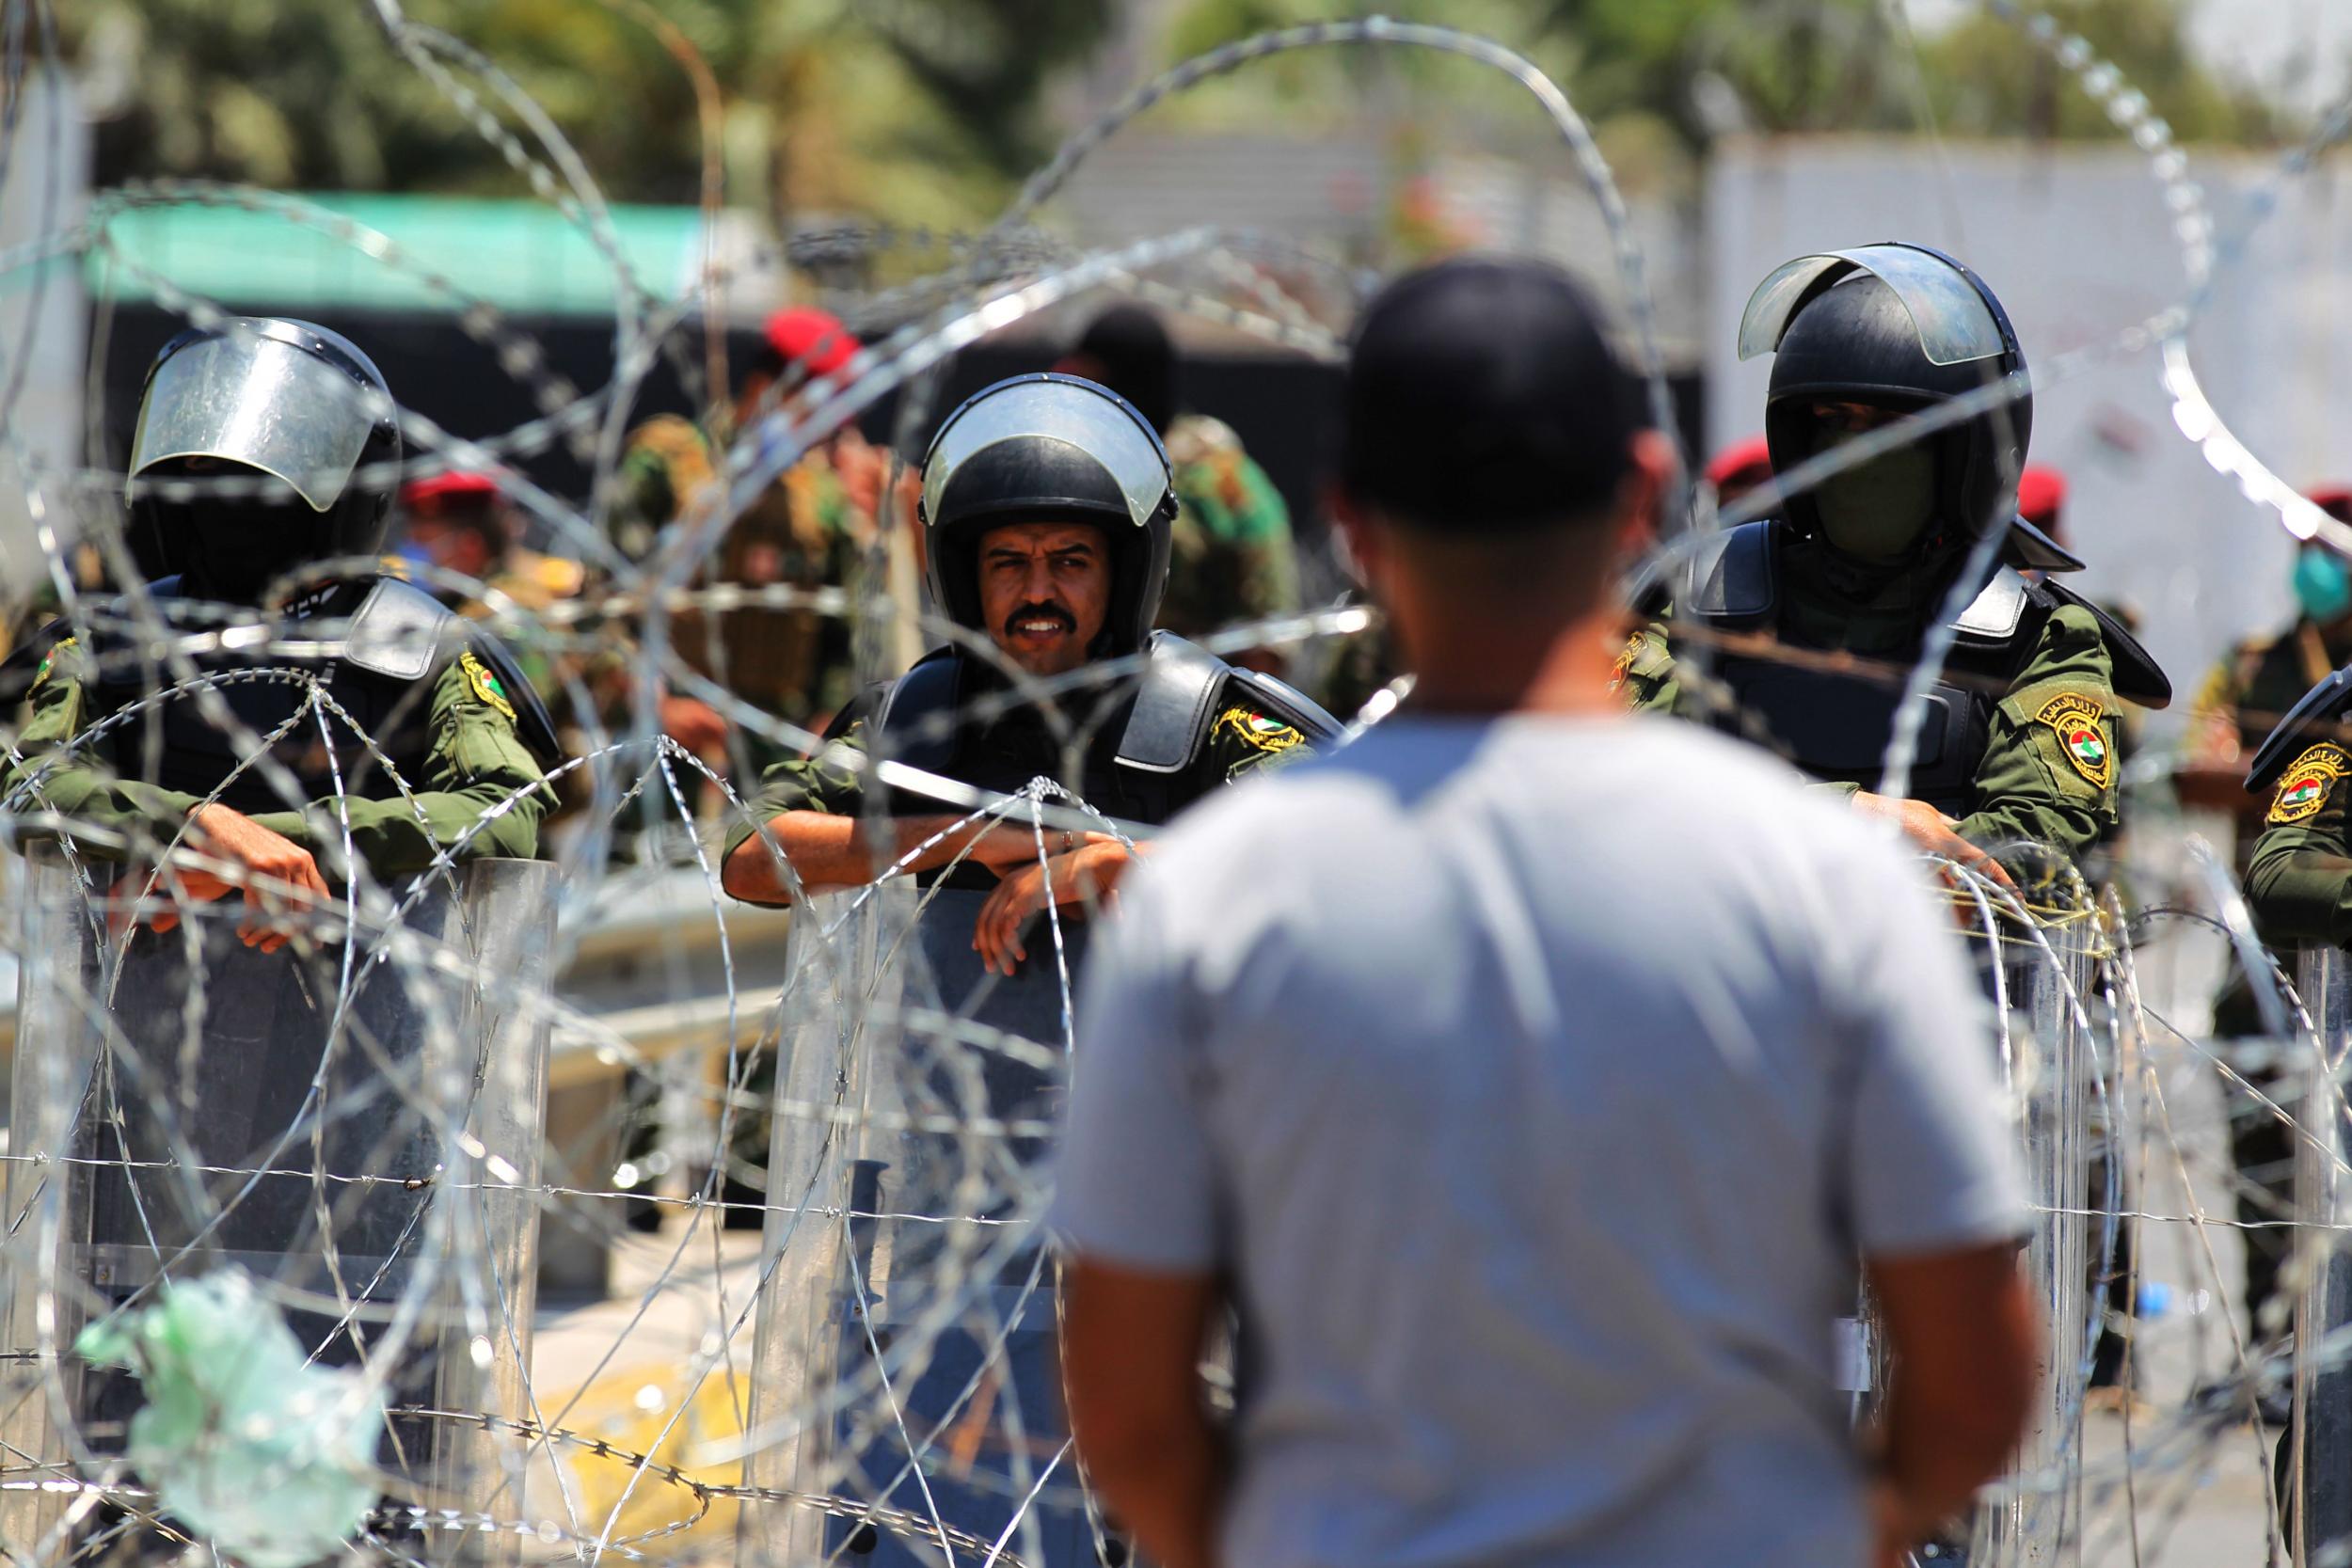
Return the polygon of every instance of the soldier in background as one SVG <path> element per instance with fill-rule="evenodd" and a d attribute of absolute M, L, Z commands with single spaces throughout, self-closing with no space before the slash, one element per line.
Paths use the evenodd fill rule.
<path fill-rule="evenodd" d="M 813 308 L 794 307 L 774 312 L 763 325 L 761 344 L 728 404 L 699 423 L 671 414 L 650 419 L 630 434 L 607 525 L 618 548 L 632 559 L 643 558 L 660 531 L 702 499 L 715 503 L 726 448 L 742 426 L 786 404 L 805 381 L 836 372 L 859 351 L 859 342 L 834 316 Z M 703 582 L 758 588 L 786 585 L 807 589 L 850 586 L 862 554 L 873 539 L 888 464 L 886 454 L 847 427 L 805 455 L 729 524 Z M 672 642 L 682 661 L 760 710 L 803 727 L 819 730 L 854 692 L 851 619 L 801 608 L 747 607 L 710 614 L 691 610 L 670 619 Z M 790 753 L 769 739 L 744 731 L 740 736 L 754 773 Z M 665 727 L 693 719 L 675 697 L 664 705 Z M 713 713 L 696 734 L 719 721 Z"/>
<path fill-rule="evenodd" d="M 1159 318 L 1138 305 L 1121 304 L 1098 315 L 1056 370 L 1109 387 L 1128 401 L 1162 436 L 1173 467 L 1178 511 L 1172 530 L 1168 584 L 1157 625 L 1183 637 L 1196 638 L 1234 626 L 1298 612 L 1301 603 L 1295 545 L 1286 502 L 1229 425 L 1200 413 L 1178 413 L 1173 344 Z M 1229 654 L 1232 663 L 1279 674 L 1288 661 L 1281 649 L 1259 648 Z"/>
<path fill-rule="evenodd" d="M 515 509 L 490 474 L 452 470 L 404 483 L 398 497 L 399 556 L 409 563 L 450 571 L 472 578 L 526 610 L 541 612 L 559 601 L 576 596 L 583 587 L 584 572 L 579 562 L 529 549 L 520 543 L 522 529 Z M 481 601 L 437 585 L 431 590 L 461 612 L 476 618 L 486 609 Z"/>
<path fill-rule="evenodd" d="M 2315 934 L 2310 921 L 2291 914 L 2284 868 L 2292 855 L 2291 840 L 2310 840 L 2341 817 L 2332 788 L 2320 791 L 2327 809 L 2281 822 L 2268 799 L 2248 791 L 2248 767 L 2267 735 L 2301 699 L 2352 659 L 2352 581 L 2342 560 L 2313 545 L 2297 554 L 2293 578 L 2297 614 L 2285 628 L 2236 642 L 2207 673 L 2195 697 L 2176 788 L 2183 804 L 2226 810 L 2236 819 L 2237 872 L 2267 938 L 2287 942 Z M 2291 1244 L 2291 1233 L 2278 1225 L 2290 1212 L 2294 1151 L 2292 1132 L 2274 1117 L 2251 1107 L 2232 1118 L 2236 1211 L 2246 1228 L 2244 1303 L 2249 1323 L 2260 1324 Z M 2213 1035 L 2222 1040 L 2257 1039 L 2268 1034 L 2253 983 L 2235 963 L 2214 1006 Z M 2308 498 L 2338 520 L 2352 521 L 2352 487 L 2322 487 Z M 2253 899 L 2257 843 L 2270 855 L 2263 899 Z M 2257 1086 L 2266 1093 L 2276 1074 L 2254 1074 Z"/>

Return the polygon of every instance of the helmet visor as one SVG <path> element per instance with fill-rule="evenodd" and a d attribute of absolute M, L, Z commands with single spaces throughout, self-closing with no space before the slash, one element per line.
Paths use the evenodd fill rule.
<path fill-rule="evenodd" d="M 156 369 L 142 405 L 128 468 L 133 481 L 154 465 L 178 458 L 207 457 L 250 466 L 285 482 L 315 511 L 325 514 L 342 494 L 381 411 L 371 407 L 369 392 L 349 374 L 293 345 L 246 332 L 233 331 L 183 347 Z"/>
<path fill-rule="evenodd" d="M 977 454 L 1004 440 L 1041 437 L 1066 442 L 1096 459 L 1117 483 L 1135 525 L 1147 527 L 1171 484 L 1168 461 L 1158 440 L 1128 408 L 1090 388 L 1069 381 L 1036 380 L 1012 384 L 966 404 L 935 439 L 923 476 L 926 496 L 941 497 L 960 467 Z"/>
<path fill-rule="evenodd" d="M 1941 366 L 1999 356 L 2007 348 L 2000 325 L 1975 284 L 1952 265 L 1931 253 L 1900 245 L 1880 245 L 1798 258 L 1774 270 L 1752 294 L 1740 322 L 1738 347 L 1741 360 L 1774 352 L 1796 310 L 1824 278 L 1851 270 L 1865 271 L 1887 284 L 1909 313 L 1927 359 Z"/>

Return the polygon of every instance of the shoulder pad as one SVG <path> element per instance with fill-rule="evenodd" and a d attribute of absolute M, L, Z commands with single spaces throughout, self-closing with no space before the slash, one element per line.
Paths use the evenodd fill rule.
<path fill-rule="evenodd" d="M 2017 638 L 2033 600 L 2029 583 L 2012 566 L 1999 566 L 1992 578 L 1954 622 L 1957 630 L 1966 639 L 2006 644 Z"/>
<path fill-rule="evenodd" d="M 2012 518 L 2002 554 L 2003 562 L 2015 567 L 2058 573 L 2080 571 L 2088 564 L 2021 515 Z"/>
<path fill-rule="evenodd" d="M 1714 625 L 1739 627 L 1756 625 L 1769 618 L 1777 606 L 1776 531 L 1780 525 L 1772 519 L 1758 519 L 1714 535 L 1700 543 L 1691 556 L 1678 611 Z"/>
<path fill-rule="evenodd" d="M 1334 716 L 1292 685 L 1271 674 L 1238 667 L 1229 668 L 1232 685 L 1268 717 L 1279 719 L 1299 731 L 1310 743 L 1321 744 L 1338 737 L 1345 729 Z"/>
<path fill-rule="evenodd" d="M 1186 640 L 1164 630 L 1153 632 L 1146 645 L 1147 659 L 1116 754 L 1117 763 L 1144 771 L 1166 773 L 1179 772 L 1195 758 L 1212 719 L 1215 701 L 1232 667 Z"/>
<path fill-rule="evenodd" d="M 563 759 L 564 752 L 554 722 L 541 697 L 503 642 L 486 630 L 475 628 L 468 638 L 468 646 L 495 674 L 505 690 L 516 714 L 516 725 L 519 736 L 544 767 L 552 767 Z"/>
<path fill-rule="evenodd" d="M 2088 609 L 2098 623 L 2113 661 L 2113 684 L 2116 694 L 2122 699 L 2151 709 L 2164 709 L 2172 698 L 2172 687 L 2168 675 L 2132 632 L 2106 610 L 2061 584 L 2046 578 L 2039 586 L 2043 593 L 2058 603 Z"/>
<path fill-rule="evenodd" d="M 932 650 L 902 675 L 882 689 L 873 705 L 874 755 L 935 773 L 944 772 L 954 752 L 963 660 L 952 646 Z"/>
<path fill-rule="evenodd" d="M 395 680 L 420 680 L 436 668 L 456 641 L 456 615 L 431 594 L 399 578 L 380 578 L 350 617 L 345 633 L 342 658 L 360 669 Z"/>
<path fill-rule="evenodd" d="M 2308 740 L 2338 737 L 2326 733 L 2341 723 L 2347 706 L 2352 706 L 2352 665 L 2333 672 L 2305 694 L 2280 721 L 2258 749 L 2247 774 L 2246 789 L 2258 796 L 2267 792 Z"/>

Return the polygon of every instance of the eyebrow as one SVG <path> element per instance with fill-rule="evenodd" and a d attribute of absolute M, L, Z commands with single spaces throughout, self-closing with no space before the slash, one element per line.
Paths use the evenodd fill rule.
<path fill-rule="evenodd" d="M 1099 547 L 1093 540 L 1080 539 L 1043 546 L 1043 553 L 1052 556 L 1096 553 Z M 1004 544 L 987 547 L 983 552 L 983 560 L 1021 561 L 1028 559 L 1032 552 L 1031 547 Z"/>

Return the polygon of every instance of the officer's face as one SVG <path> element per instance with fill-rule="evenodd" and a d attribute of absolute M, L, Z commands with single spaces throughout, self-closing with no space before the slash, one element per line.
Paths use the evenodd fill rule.
<path fill-rule="evenodd" d="M 1111 588 L 1110 563 L 1102 532 L 1090 525 L 1050 522 L 1005 525 L 989 531 L 980 538 L 978 568 L 981 611 L 989 635 L 1014 664 L 1032 675 L 1050 676 L 1077 669 L 1104 626 Z"/>

